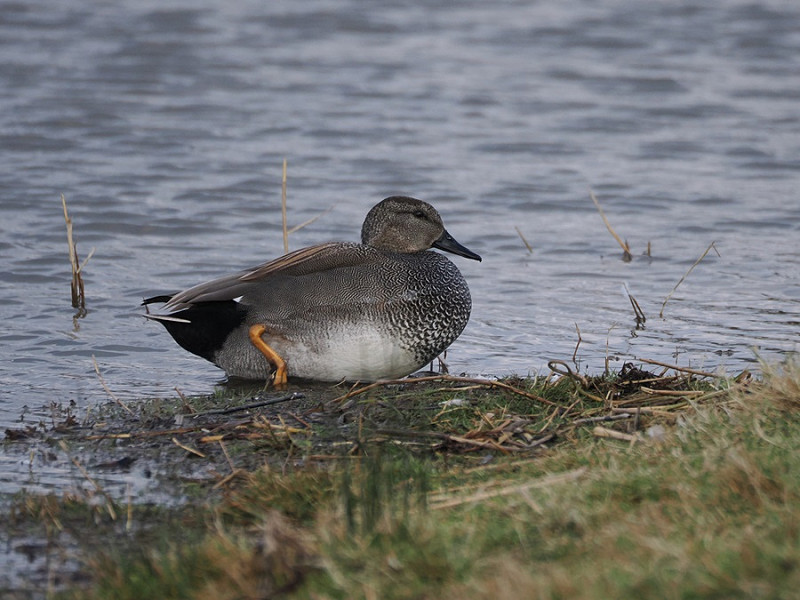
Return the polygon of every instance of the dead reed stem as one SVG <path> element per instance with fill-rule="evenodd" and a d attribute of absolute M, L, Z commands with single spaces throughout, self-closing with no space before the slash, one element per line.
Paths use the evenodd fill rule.
<path fill-rule="evenodd" d="M 646 322 L 646 317 L 637 300 L 633 296 L 628 288 L 627 284 L 623 283 L 624 288 L 632 306 L 634 312 L 637 329 L 641 326 Z"/>
<path fill-rule="evenodd" d="M 67 238 L 69 249 L 69 258 L 72 272 L 71 289 L 71 296 L 72 306 L 79 309 L 81 316 L 85 313 L 85 294 L 84 283 L 82 279 L 82 269 L 94 253 L 94 249 L 91 250 L 85 261 L 81 264 L 78 257 L 76 246 L 73 236 L 73 225 L 72 220 L 68 213 L 66 202 L 64 194 L 61 194 L 61 198 L 67 233 Z"/>
<path fill-rule="evenodd" d="M 630 434 L 611 429 L 605 428 L 597 425 L 592 432 L 595 437 L 615 439 L 623 441 L 627 441 L 632 443 L 637 441 L 640 439 L 638 435 L 634 434 Z"/>
<path fill-rule="evenodd" d="M 623 260 L 626 262 L 632 260 L 632 257 L 629 246 L 615 231 L 611 225 L 595 196 L 594 192 L 590 189 L 590 196 L 601 216 L 608 230 L 623 250 Z"/>
<path fill-rule="evenodd" d="M 529 253 L 533 254 L 533 249 L 532 247 L 528 242 L 519 228 L 519 227 L 515 226 L 515 229 L 522 241 L 526 247 Z"/>
<path fill-rule="evenodd" d="M 664 310 L 666 304 L 678 288 L 698 264 L 702 261 L 712 248 L 713 248 L 719 258 L 721 256 L 715 246 L 715 241 L 712 241 L 701 256 L 696 260 L 688 270 L 681 278 L 672 290 L 667 296 L 662 304 L 659 316 L 662 319 Z"/>
<path fill-rule="evenodd" d="M 282 192 L 281 196 L 282 216 L 282 226 L 283 234 L 284 252 L 289 253 L 287 218 L 287 160 L 284 158 L 282 169 Z"/>

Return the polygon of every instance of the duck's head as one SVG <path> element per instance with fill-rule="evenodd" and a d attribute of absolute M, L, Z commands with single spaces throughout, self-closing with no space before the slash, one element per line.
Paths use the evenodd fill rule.
<path fill-rule="evenodd" d="M 436 248 L 475 260 L 481 261 L 481 257 L 456 241 L 447 231 L 438 212 L 430 204 L 414 198 L 402 196 L 390 196 L 373 207 L 366 216 L 361 233 L 362 243 L 383 250 L 402 253 L 414 253 Z"/>

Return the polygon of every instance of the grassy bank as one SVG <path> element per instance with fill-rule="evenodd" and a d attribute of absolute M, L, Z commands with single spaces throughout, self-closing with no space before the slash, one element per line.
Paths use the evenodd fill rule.
<path fill-rule="evenodd" d="M 501 386 L 460 378 L 372 388 L 356 395 L 329 389 L 326 395 L 224 415 L 206 414 L 196 430 L 184 420 L 174 426 L 174 412 L 203 412 L 185 402 L 141 407 L 140 436 L 127 437 L 113 419 L 63 439 L 68 450 L 92 435 L 94 445 L 113 444 L 164 457 L 164 449 L 217 463 L 215 477 L 192 484 L 189 503 L 179 506 L 141 506 L 95 493 L 91 498 L 23 496 L 12 506 L 12 527 L 44 527 L 52 540 L 72 537 L 80 579 L 49 595 L 61 598 L 366 598 L 792 598 L 800 585 L 800 369 L 790 364 L 759 379 L 719 380 L 684 371 L 631 369 L 603 378 L 585 378 L 574 374 L 556 378 L 505 380 Z M 168 425 L 182 433 L 159 435 Z"/>

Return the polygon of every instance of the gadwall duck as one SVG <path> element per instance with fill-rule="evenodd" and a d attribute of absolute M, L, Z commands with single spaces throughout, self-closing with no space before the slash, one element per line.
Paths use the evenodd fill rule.
<path fill-rule="evenodd" d="M 219 366 L 230 376 L 252 379 L 271 379 L 276 386 L 286 383 L 287 376 L 324 381 L 367 381 L 403 377 L 416 371 L 444 351 L 462 333 L 471 313 L 471 299 L 468 287 L 458 268 L 442 254 L 427 250 L 435 248 L 478 261 L 482 258 L 456 241 L 445 229 L 439 214 L 430 204 L 414 198 L 393 195 L 377 204 L 366 215 L 361 234 L 362 243 L 331 242 L 300 249 L 251 269 L 203 283 L 173 295 L 163 295 L 145 299 L 142 304 L 164 303 L 165 314 L 145 314 L 147 318 L 160 322 L 181 347 Z"/>

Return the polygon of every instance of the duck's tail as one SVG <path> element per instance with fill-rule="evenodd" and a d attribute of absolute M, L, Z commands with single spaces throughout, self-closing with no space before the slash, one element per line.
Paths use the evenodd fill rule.
<path fill-rule="evenodd" d="M 217 353 L 222 347 L 230 334 L 244 322 L 246 311 L 240 304 L 232 300 L 223 301 L 201 302 L 171 313 L 157 314 L 147 312 L 144 317 L 161 323 L 180 346 L 192 353 L 213 362 Z M 142 305 L 165 303 L 171 299 L 172 295 L 161 295 L 143 300 Z"/>

